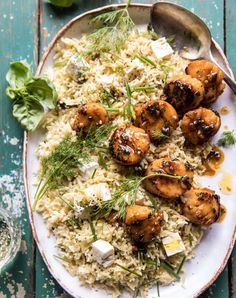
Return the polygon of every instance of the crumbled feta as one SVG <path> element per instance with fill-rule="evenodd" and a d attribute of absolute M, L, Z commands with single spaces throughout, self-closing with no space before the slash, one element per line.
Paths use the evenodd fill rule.
<path fill-rule="evenodd" d="M 87 70 L 88 72 L 89 66 L 89 65 L 82 57 L 78 55 L 75 55 L 71 57 L 67 64 L 66 69 L 67 72 L 72 79 L 77 82 L 83 82 L 85 79 L 85 74 Z"/>
<path fill-rule="evenodd" d="M 98 199 L 104 201 L 110 200 L 111 199 L 111 195 L 110 190 L 107 185 L 106 183 L 98 183 L 100 184 L 95 184 L 90 186 L 84 190 L 85 194 L 91 199 Z"/>
<path fill-rule="evenodd" d="M 166 40 L 166 38 L 164 37 L 157 40 L 153 41 L 152 40 L 151 46 L 154 53 L 157 59 L 160 59 L 165 58 L 169 56 L 174 52 L 172 48 Z"/>
<path fill-rule="evenodd" d="M 76 214 L 77 218 L 79 218 L 83 220 L 83 219 L 87 219 L 89 214 L 88 213 L 87 209 L 81 206 L 74 204 L 74 206 L 76 210 Z"/>
<path fill-rule="evenodd" d="M 97 78 L 97 82 L 103 85 L 108 85 L 112 84 L 115 79 L 115 75 L 101 75 L 101 76 Z"/>
<path fill-rule="evenodd" d="M 95 169 L 96 169 L 100 166 L 99 165 L 96 161 L 92 161 L 88 163 L 83 165 L 79 168 L 81 173 L 84 179 L 85 178 L 91 178 L 92 175 Z"/>
<path fill-rule="evenodd" d="M 112 263 L 114 259 L 114 247 L 108 242 L 100 239 L 92 243 L 93 254 L 98 263 L 104 266 L 105 267 L 107 267 L 112 264 Z"/>
<path fill-rule="evenodd" d="M 167 255 L 167 256 L 171 256 L 184 251 L 185 249 L 184 243 L 183 242 L 179 234 L 180 233 L 171 233 L 170 235 L 162 239 L 162 241 L 165 251 Z"/>

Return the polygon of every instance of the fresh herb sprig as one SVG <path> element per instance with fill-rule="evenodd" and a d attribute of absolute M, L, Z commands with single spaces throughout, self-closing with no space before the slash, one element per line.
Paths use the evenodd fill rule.
<path fill-rule="evenodd" d="M 57 94 L 55 89 L 51 82 L 47 78 L 39 77 L 34 77 L 27 63 L 23 61 L 15 61 L 10 64 L 9 70 L 6 76 L 6 79 L 9 85 L 6 90 L 7 96 L 12 100 L 13 108 L 13 115 L 18 121 L 22 126 L 25 130 L 32 131 L 36 129 L 44 115 L 44 107 L 51 109 L 55 108 L 57 99 Z"/>
<path fill-rule="evenodd" d="M 128 119 L 130 121 L 132 121 L 136 119 L 136 117 L 132 103 L 132 91 L 130 86 L 126 81 L 125 89 L 126 87 L 126 92 L 128 100 L 127 106 L 125 107 L 124 112 L 124 117 Z"/>
<path fill-rule="evenodd" d="M 157 67 L 157 64 L 149 58 L 147 56 L 141 55 L 135 55 L 137 56 L 133 57 L 138 59 L 143 63 L 149 65 L 150 65 L 155 68 Z"/>
<path fill-rule="evenodd" d="M 122 180 L 119 189 L 115 192 L 110 200 L 104 201 L 98 206 L 94 209 L 93 214 L 94 217 L 99 218 L 103 217 L 107 218 L 109 216 L 113 209 L 118 209 L 119 217 L 124 220 L 126 215 L 126 205 L 134 205 L 136 201 L 137 192 L 142 182 L 148 178 L 161 177 L 177 180 L 185 182 L 188 182 L 187 176 L 179 176 L 171 175 L 163 173 L 156 173 L 146 176 L 142 177 L 138 176 L 131 176 Z"/>
<path fill-rule="evenodd" d="M 78 167 L 88 161 L 92 152 L 93 152 L 97 149 L 95 148 L 104 147 L 104 141 L 107 139 L 114 127 L 113 125 L 102 125 L 95 130 L 90 129 L 85 137 L 84 136 L 82 131 L 78 134 L 76 140 L 72 140 L 71 138 L 64 138 L 61 142 L 53 152 L 47 157 L 43 159 L 42 164 L 42 171 L 41 176 L 42 178 L 38 186 L 35 196 L 33 207 L 34 210 L 39 199 L 44 195 L 47 190 L 52 189 L 64 184 L 64 182 L 73 180 L 77 176 L 79 171 Z"/>
<path fill-rule="evenodd" d="M 233 145 L 235 145 L 236 143 L 236 137 L 234 133 L 234 131 L 226 131 L 222 133 L 219 140 L 218 141 L 218 145 L 220 146 L 227 147 Z"/>
<path fill-rule="evenodd" d="M 127 39 L 130 35 L 131 31 L 134 29 L 135 25 L 130 16 L 128 11 L 128 7 L 131 1 L 129 0 L 125 8 L 116 10 L 109 11 L 97 16 L 92 19 L 92 24 L 93 23 L 102 27 L 91 34 L 87 37 L 91 44 L 88 49 L 88 54 L 93 56 L 104 52 L 115 51 L 119 51 L 122 47 Z"/>
<path fill-rule="evenodd" d="M 159 131 L 156 131 L 152 133 L 152 139 L 157 142 L 160 142 L 169 138 L 169 136 Z"/>

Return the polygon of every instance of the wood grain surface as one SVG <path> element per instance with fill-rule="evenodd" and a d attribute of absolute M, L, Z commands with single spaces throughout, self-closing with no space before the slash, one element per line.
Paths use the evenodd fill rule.
<path fill-rule="evenodd" d="M 32 65 L 32 69 L 35 70 L 40 58 L 48 44 L 60 28 L 72 18 L 85 11 L 111 3 L 120 3 L 124 1 L 92 0 L 78 0 L 76 5 L 68 9 L 55 8 L 41 0 L 0 0 L 0 94 L 1 98 L 0 117 L 0 204 L 12 211 L 21 223 L 23 234 L 21 250 L 13 267 L 0 276 L 0 298 L 47 297 L 69 297 L 51 276 L 44 264 L 33 241 L 25 203 L 22 174 L 22 153 L 23 131 L 12 116 L 11 103 L 5 95 L 6 84 L 5 77 L 10 62 L 14 60 L 26 60 Z M 236 36 L 235 32 L 236 16 L 236 0 L 182 0 L 168 1 L 181 4 L 200 16 L 208 24 L 213 36 L 225 51 L 235 75 L 236 73 Z M 214 284 L 204 293 L 201 297 L 227 298 L 236 297 L 236 262 L 234 258 L 236 249 L 223 272 Z M 145 3 L 153 3 L 157 1 L 140 0 L 134 2 Z"/>

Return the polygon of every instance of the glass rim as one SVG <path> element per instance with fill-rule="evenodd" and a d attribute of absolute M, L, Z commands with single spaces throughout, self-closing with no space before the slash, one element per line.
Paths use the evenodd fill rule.
<path fill-rule="evenodd" d="M 0 260 L 0 274 L 6 270 L 8 265 L 12 263 L 20 249 L 21 243 L 21 235 L 22 235 L 20 226 L 17 219 L 11 212 L 4 208 L 0 207 L 0 216 L 6 224 L 9 230 L 10 237 L 10 241 L 9 246 L 7 250 L 7 252 L 3 260 Z"/>

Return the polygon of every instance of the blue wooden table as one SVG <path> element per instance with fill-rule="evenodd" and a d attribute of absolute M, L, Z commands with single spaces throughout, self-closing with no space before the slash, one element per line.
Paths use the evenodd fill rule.
<path fill-rule="evenodd" d="M 16 121 L 12 116 L 11 105 L 5 94 L 6 83 L 5 76 L 11 61 L 25 59 L 32 65 L 32 69 L 36 69 L 38 63 L 46 47 L 58 30 L 70 19 L 87 10 L 108 4 L 123 2 L 114 0 L 78 0 L 76 5 L 68 9 L 57 9 L 45 3 L 41 0 L 0 0 L 0 102 L 0 205 L 4 205 L 17 216 L 22 226 L 23 234 L 21 250 L 13 267 L 0 277 L 0 298 L 45 297 L 70 297 L 61 288 L 49 273 L 40 256 L 33 240 L 25 203 L 22 173 L 22 153 L 23 131 Z M 236 0 L 177 0 L 173 2 L 183 5 L 200 16 L 208 25 L 214 37 L 224 50 L 235 74 L 236 74 Z M 212 297 L 217 298 L 236 297 L 236 262 L 234 258 L 236 254 L 235 250 L 225 269 L 218 279 L 201 297 Z M 142 0 L 134 2 L 151 3 L 156 2 L 149 0 Z"/>

